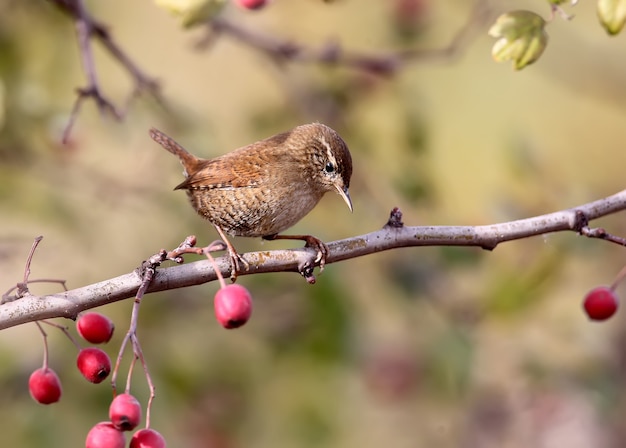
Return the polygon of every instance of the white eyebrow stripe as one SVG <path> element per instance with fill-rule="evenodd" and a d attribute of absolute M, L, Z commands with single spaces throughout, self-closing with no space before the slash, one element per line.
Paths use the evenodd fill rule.
<path fill-rule="evenodd" d="M 319 137 L 319 140 L 326 149 L 327 151 L 328 160 L 334 163 L 336 163 L 336 161 L 332 153 L 330 144 L 328 142 L 325 138 L 323 135 Z"/>

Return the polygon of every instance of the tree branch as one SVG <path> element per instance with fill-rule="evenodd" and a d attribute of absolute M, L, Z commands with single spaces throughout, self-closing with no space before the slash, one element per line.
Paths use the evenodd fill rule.
<path fill-rule="evenodd" d="M 315 49 L 293 41 L 279 38 L 248 29 L 221 16 L 216 17 L 208 23 L 210 34 L 198 44 L 200 48 L 206 47 L 221 35 L 227 35 L 245 44 L 262 52 L 280 62 L 316 63 L 337 66 L 343 66 L 383 76 L 393 76 L 408 63 L 420 60 L 449 60 L 458 55 L 471 41 L 470 36 L 476 33 L 489 19 L 492 13 L 488 2 L 483 0 L 477 0 L 473 6 L 470 16 L 463 27 L 453 36 L 450 43 L 442 48 L 430 49 L 412 48 L 375 54 L 358 52 L 342 49 L 338 42 L 330 41 L 319 49 Z"/>
<path fill-rule="evenodd" d="M 102 114 L 108 113 L 118 120 L 123 118 L 132 100 L 145 91 L 149 92 L 162 107 L 166 105 L 160 91 L 158 82 L 143 72 L 133 60 L 122 49 L 111 36 L 106 25 L 93 18 L 87 10 L 82 0 L 48 0 L 74 19 L 77 31 L 77 38 L 83 67 L 87 80 L 87 87 L 77 88 L 77 96 L 69 119 L 63 134 L 63 143 L 67 142 L 73 125 L 76 120 L 84 99 L 93 98 L 96 102 Z M 116 61 L 127 71 L 134 81 L 134 87 L 123 109 L 119 109 L 108 99 L 103 94 L 97 76 L 94 59 L 90 44 L 90 38 L 96 38 Z"/>
<path fill-rule="evenodd" d="M 397 248 L 419 246 L 473 246 L 492 251 L 499 243 L 560 231 L 572 231 L 589 237 L 603 239 L 626 247 L 626 241 L 622 238 L 612 236 L 603 229 L 589 229 L 588 222 L 626 209 L 626 189 L 611 196 L 573 208 L 521 220 L 482 226 L 403 226 L 399 209 L 392 210 L 390 220 L 382 229 L 363 235 L 328 243 L 329 253 L 326 263 L 328 264 Z M 0 305 L 0 329 L 48 318 L 63 317 L 74 319 L 81 311 L 135 296 L 142 281 L 140 273 L 136 271 L 118 277 L 72 290 L 44 296 L 38 296 L 27 293 L 23 297 Z M 307 248 L 297 249 L 254 252 L 241 255 L 250 265 L 249 271 L 240 273 L 245 275 L 275 272 L 299 272 L 315 255 L 314 250 Z M 154 292 L 196 285 L 216 280 L 217 276 L 212 264 L 207 259 L 183 265 L 158 270 L 147 292 Z M 229 275 L 231 267 L 227 256 L 215 259 L 220 272 L 225 276 Z"/>

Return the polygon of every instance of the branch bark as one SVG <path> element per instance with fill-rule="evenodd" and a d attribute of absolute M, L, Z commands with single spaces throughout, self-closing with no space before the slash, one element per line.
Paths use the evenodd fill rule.
<path fill-rule="evenodd" d="M 396 248 L 420 246 L 473 246 L 493 251 L 499 243 L 561 231 L 572 231 L 588 237 L 604 239 L 626 247 L 626 239 L 611 235 L 600 228 L 592 229 L 588 228 L 588 222 L 626 209 L 626 189 L 611 196 L 573 208 L 525 219 L 483 226 L 403 226 L 398 216 L 398 210 L 394 209 L 391 219 L 382 229 L 366 234 L 328 243 L 329 253 L 327 264 L 333 263 Z M 135 296 L 142 280 L 141 273 L 137 270 L 127 274 L 83 287 L 55 294 L 39 296 L 28 293 L 21 298 L 0 305 L 0 330 L 29 322 L 58 317 L 74 319 L 82 311 Z M 249 271 L 240 274 L 247 275 L 274 272 L 297 272 L 316 255 L 311 248 L 252 252 L 241 255 L 250 265 Z M 217 274 L 207 259 L 178 266 L 159 269 L 146 293 L 197 285 L 216 280 Z M 215 259 L 222 275 L 228 276 L 231 270 L 228 256 Z"/>

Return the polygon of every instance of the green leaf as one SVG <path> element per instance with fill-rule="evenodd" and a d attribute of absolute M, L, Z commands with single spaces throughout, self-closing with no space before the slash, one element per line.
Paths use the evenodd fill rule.
<path fill-rule="evenodd" d="M 181 19 L 181 25 L 186 28 L 192 27 L 207 21 L 214 17 L 221 12 L 222 8 L 226 5 L 226 0 L 155 0 L 155 4 L 169 12 L 171 14 Z"/>
<path fill-rule="evenodd" d="M 521 69 L 537 60 L 546 48 L 548 36 L 545 30 L 546 21 L 541 16 L 529 11 L 520 10 L 502 14 L 496 21 L 489 31 L 489 35 L 498 39 L 492 49 L 492 56 L 497 62 L 512 61 L 516 70 Z"/>
<path fill-rule="evenodd" d="M 598 16 L 602 25 L 610 35 L 616 35 L 621 31 L 626 21 L 626 0 L 598 0 L 597 9 Z"/>

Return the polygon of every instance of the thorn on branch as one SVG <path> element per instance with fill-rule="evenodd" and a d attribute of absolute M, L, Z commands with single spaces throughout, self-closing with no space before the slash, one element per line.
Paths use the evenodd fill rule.
<path fill-rule="evenodd" d="M 583 229 L 587 228 L 589 224 L 589 220 L 587 216 L 583 211 L 579 210 L 575 210 L 574 222 L 572 227 L 574 231 L 580 234 L 583 234 Z"/>
<path fill-rule="evenodd" d="M 387 222 L 384 226 L 384 228 L 401 228 L 405 225 L 402 221 L 402 215 L 403 217 L 401 210 L 397 207 L 395 207 L 391 210 L 389 218 Z"/>

